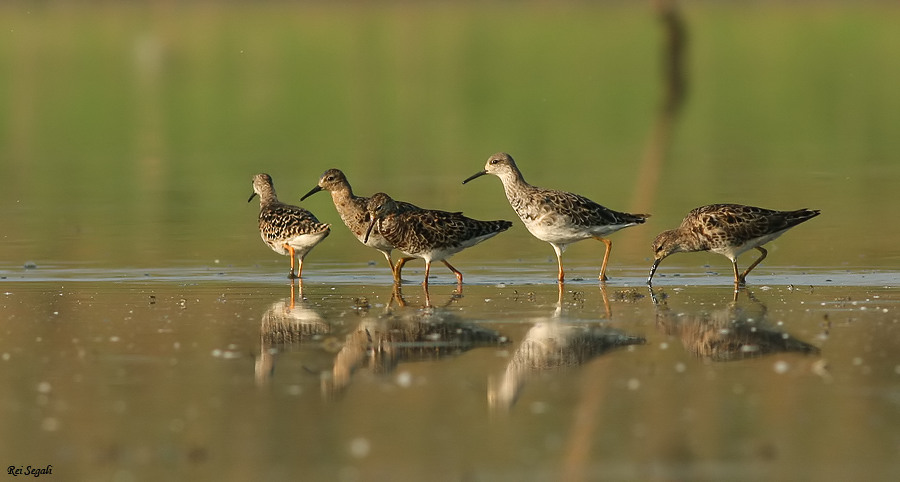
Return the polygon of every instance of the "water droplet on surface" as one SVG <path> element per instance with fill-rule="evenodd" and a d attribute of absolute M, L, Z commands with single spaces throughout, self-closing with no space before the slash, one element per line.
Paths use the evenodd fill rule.
<path fill-rule="evenodd" d="M 790 366 L 787 362 L 783 361 L 778 361 L 774 364 L 773 368 L 775 372 L 779 374 L 783 374 L 787 372 L 789 370 Z"/>
<path fill-rule="evenodd" d="M 361 458 L 365 457 L 370 453 L 371 448 L 370 442 L 366 438 L 362 437 L 358 437 L 353 439 L 350 443 L 350 452 L 354 457 Z"/>
<path fill-rule="evenodd" d="M 412 377 L 411 372 L 405 371 L 397 374 L 396 379 L 396 383 L 400 386 L 404 388 L 408 388 L 412 383 Z"/>

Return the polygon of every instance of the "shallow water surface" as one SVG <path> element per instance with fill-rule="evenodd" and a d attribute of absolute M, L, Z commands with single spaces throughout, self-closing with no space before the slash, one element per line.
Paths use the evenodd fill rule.
<path fill-rule="evenodd" d="M 474 273 L 461 292 L 437 278 L 427 293 L 415 282 L 392 290 L 386 276 L 371 266 L 356 283 L 342 270 L 318 272 L 297 288 L 259 272 L 206 274 L 200 269 L 93 279 L 89 272 L 30 270 L 14 281 L 9 271 L 2 285 L 3 334 L 0 343 L 2 425 L 6 434 L 1 451 L 13 465 L 53 466 L 53 473 L 65 479 L 94 480 L 171 477 L 175 474 L 230 480 L 269 479 L 302 473 L 318 479 L 360 480 L 435 479 L 565 480 L 602 478 L 729 479 L 739 478 L 892 479 L 899 476 L 900 372 L 900 294 L 895 285 L 855 283 L 834 287 L 812 275 L 780 273 L 795 282 L 752 284 L 735 296 L 725 274 L 706 284 L 676 284 L 664 277 L 651 293 L 637 273 L 602 287 L 594 281 L 513 283 Z M 842 274 L 855 280 L 872 274 Z M 413 267 L 406 278 L 418 279 Z"/>

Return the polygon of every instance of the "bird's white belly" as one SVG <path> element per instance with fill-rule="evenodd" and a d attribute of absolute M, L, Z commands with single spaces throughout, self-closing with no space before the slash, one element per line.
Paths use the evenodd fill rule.
<path fill-rule="evenodd" d="M 604 226 L 583 226 L 572 223 L 563 217 L 549 215 L 545 215 L 530 222 L 526 223 L 526 227 L 533 236 L 543 241 L 559 245 L 564 245 L 587 239 L 594 237 L 602 237 L 612 233 L 623 227 L 618 225 Z"/>
<path fill-rule="evenodd" d="M 711 251 L 723 255 L 733 260 L 748 250 L 761 246 L 775 239 L 785 232 L 785 230 L 771 234 L 751 239 L 739 245 L 734 245 L 718 247 L 709 250 Z"/>
<path fill-rule="evenodd" d="M 466 240 L 454 245 L 437 248 L 427 249 L 415 252 L 408 251 L 402 248 L 398 248 L 407 255 L 421 258 L 429 262 L 445 260 L 457 253 L 461 251 L 477 244 L 500 233 L 498 232 L 493 232 Z"/>
<path fill-rule="evenodd" d="M 289 254 L 288 250 L 284 247 L 283 243 L 279 243 L 269 240 L 264 237 L 263 239 L 270 248 L 275 252 L 280 255 L 287 255 Z"/>
<path fill-rule="evenodd" d="M 289 251 L 283 245 L 287 244 L 294 248 L 296 256 L 302 256 L 329 234 L 329 231 L 324 232 L 314 233 L 299 235 L 291 238 L 282 243 L 269 243 L 273 250 L 282 255 L 289 255 Z"/>

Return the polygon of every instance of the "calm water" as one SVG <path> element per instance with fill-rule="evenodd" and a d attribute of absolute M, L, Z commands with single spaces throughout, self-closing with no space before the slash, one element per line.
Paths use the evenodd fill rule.
<path fill-rule="evenodd" d="M 900 472 L 900 225 L 893 214 L 900 211 L 900 71 L 896 5 L 806 7 L 766 5 L 691 6 L 683 11 L 690 32 L 687 102 L 664 134 L 659 129 L 659 24 L 644 7 L 596 5 L 323 5 L 67 7 L 51 3 L 0 5 L 0 188 L 0 431 L 0 452 L 7 467 L 51 468 L 57 480 L 586 480 L 898 480 Z M 397 198 L 486 219 L 515 219 L 495 178 L 460 184 L 496 150 L 511 151 L 531 183 L 579 192 L 615 209 L 653 213 L 647 224 L 616 233 L 606 288 L 596 284 L 603 244 L 587 241 L 571 246 L 563 258 L 570 281 L 558 290 L 552 249 L 516 224 L 509 231 L 453 258 L 467 281 L 459 294 L 444 267 L 435 267 L 429 293 L 421 289 L 422 262 L 408 263 L 401 292 L 395 292 L 382 258 L 349 236 L 324 193 L 302 203 L 334 228 L 330 237 L 307 257 L 302 295 L 284 279 L 289 263 L 263 246 L 255 229 L 258 205 L 246 203 L 252 174 L 269 171 L 283 200 L 296 203 L 326 168 L 341 167 L 361 195 L 386 190 Z M 769 255 L 735 299 L 729 262 L 717 254 L 674 255 L 661 264 L 652 296 L 646 285 L 652 237 L 698 205 L 726 201 L 780 208 L 817 208 L 824 213 L 768 245 Z"/>
<path fill-rule="evenodd" d="M 900 294 L 895 286 L 755 285 L 733 297 L 726 275 L 718 285 L 661 284 L 652 295 L 641 283 L 613 282 L 602 291 L 594 282 L 568 282 L 560 296 L 554 283 L 523 284 L 475 274 L 459 296 L 452 285 L 433 284 L 427 300 L 419 285 L 404 286 L 398 298 L 387 283 L 306 281 L 293 303 L 288 282 L 264 281 L 267 273 L 226 273 L 219 279 L 182 271 L 180 280 L 62 278 L 4 283 L 2 357 L 4 431 L 3 453 L 12 464 L 53 465 L 54 474 L 65 479 L 126 480 L 189 477 L 236 480 L 286 478 L 299 473 L 319 479 L 364 480 L 488 480 L 654 479 L 895 479 L 898 475 L 900 380 Z M 363 272 L 364 279 L 380 280 L 389 276 Z"/>

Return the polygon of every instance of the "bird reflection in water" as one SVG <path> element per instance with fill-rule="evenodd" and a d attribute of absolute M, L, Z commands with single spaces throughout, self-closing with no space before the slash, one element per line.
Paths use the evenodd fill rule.
<path fill-rule="evenodd" d="M 460 317 L 440 307 L 431 306 L 430 295 L 425 287 L 425 305 L 421 308 L 409 305 L 405 300 L 399 284 L 393 286 L 392 299 L 381 316 L 365 316 L 354 330 L 347 335 L 344 343 L 335 357 L 332 372 L 322 377 L 322 391 L 325 398 L 332 399 L 343 393 L 350 384 L 355 372 L 366 366 L 374 373 L 383 375 L 392 373 L 400 363 L 437 360 L 458 355 L 474 348 L 497 346 L 507 343 L 507 339 L 498 332 L 473 324 L 464 322 Z M 459 297 L 454 293 L 445 304 L 450 304 Z M 396 301 L 397 309 L 392 306 Z"/>
<path fill-rule="evenodd" d="M 268 383 L 274 370 L 275 359 L 278 352 L 287 348 L 295 349 L 304 343 L 313 342 L 319 343 L 331 334 L 332 328 L 319 313 L 308 305 L 302 294 L 302 280 L 296 280 L 297 288 L 293 287 L 296 281 L 292 280 L 290 297 L 272 303 L 263 315 L 261 325 L 261 347 L 260 352 L 255 361 L 255 378 L 257 385 L 263 386 Z"/>
<path fill-rule="evenodd" d="M 401 287 L 399 283 L 394 283 L 392 289 L 392 295 L 388 307 L 389 307 L 396 302 L 398 306 L 402 308 L 407 307 L 407 303 L 403 296 Z M 442 307 L 445 308 L 462 297 L 462 285 L 457 285 L 457 287 L 451 294 L 447 301 Z M 423 285 L 423 294 L 424 304 L 422 308 L 426 310 L 434 308 L 431 302 L 429 287 L 428 285 Z"/>
<path fill-rule="evenodd" d="M 488 401 L 491 409 L 510 410 L 516 402 L 525 384 L 529 378 L 554 370 L 558 370 L 579 366 L 616 348 L 647 343 L 644 337 L 631 335 L 599 323 L 585 322 L 567 322 L 563 316 L 563 307 L 564 285 L 560 282 L 558 290 L 558 298 L 553 313 L 548 317 L 536 320 L 514 353 L 503 374 L 498 380 L 489 380 Z M 609 316 L 608 298 L 603 290 L 604 305 Z"/>
<path fill-rule="evenodd" d="M 796 338 L 779 329 L 768 321 L 766 305 L 754 297 L 750 292 L 746 292 L 746 300 L 739 300 L 740 291 L 736 291 L 732 300 L 723 308 L 716 310 L 703 310 L 692 312 L 674 312 L 669 308 L 664 295 L 660 292 L 655 294 L 651 288 L 651 296 L 657 310 L 657 328 L 665 334 L 680 338 L 685 348 L 697 357 L 714 362 L 721 362 L 745 359 L 776 353 L 793 352 L 809 355 L 819 354 L 819 348 Z"/>

